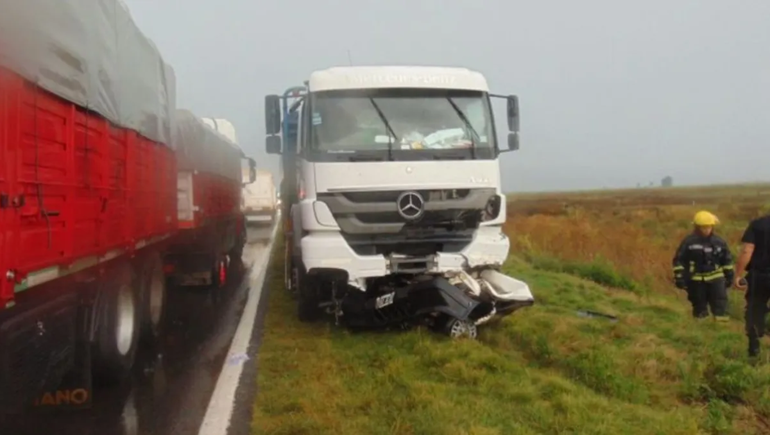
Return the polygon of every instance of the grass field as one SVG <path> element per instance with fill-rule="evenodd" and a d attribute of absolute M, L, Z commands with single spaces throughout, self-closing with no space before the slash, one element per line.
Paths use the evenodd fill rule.
<path fill-rule="evenodd" d="M 740 293 L 731 294 L 731 324 L 691 319 L 686 298 L 670 284 L 670 263 L 674 248 L 689 229 L 691 215 L 701 207 L 714 211 L 724 223 L 718 231 L 736 247 L 747 220 L 769 209 L 770 186 L 737 186 L 720 188 L 637 190 L 512 196 L 508 208 L 512 253 L 504 271 L 530 283 L 537 303 L 499 322 L 482 327 L 478 341 L 453 341 L 423 330 L 406 333 L 352 334 L 329 325 L 305 325 L 296 321 L 294 304 L 282 287 L 280 258 L 273 262 L 272 287 L 259 359 L 258 398 L 254 408 L 253 433 L 290 434 L 723 434 L 770 433 L 770 366 L 766 352 L 758 361 L 748 361 L 741 322 L 743 305 Z M 619 321 L 579 316 L 578 311 L 586 309 L 616 315 Z"/>

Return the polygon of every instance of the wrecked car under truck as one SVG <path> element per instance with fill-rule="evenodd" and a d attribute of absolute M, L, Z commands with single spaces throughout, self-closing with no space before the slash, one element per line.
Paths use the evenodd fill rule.
<path fill-rule="evenodd" d="M 424 322 L 454 337 L 476 337 L 478 325 L 534 303 L 528 284 L 499 272 L 511 248 L 507 236 L 501 231 L 506 218 L 506 200 L 501 188 L 499 154 L 518 149 L 518 97 L 490 95 L 485 77 L 479 73 L 461 68 L 417 67 L 341 67 L 313 72 L 303 87 L 290 88 L 282 95 L 268 95 L 265 100 L 267 152 L 281 155 L 284 178 L 281 190 L 283 201 L 282 225 L 285 238 L 286 286 L 296 295 L 300 320 L 315 321 L 326 313 L 348 327 L 407 327 Z M 504 150 L 498 144 L 490 97 L 504 98 L 507 106 L 508 142 Z"/>

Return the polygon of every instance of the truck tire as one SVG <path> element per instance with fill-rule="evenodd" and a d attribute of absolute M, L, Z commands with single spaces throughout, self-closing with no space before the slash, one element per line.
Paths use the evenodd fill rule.
<path fill-rule="evenodd" d="M 230 251 L 231 263 L 234 262 L 237 264 L 241 264 L 244 248 L 248 241 L 248 231 L 245 216 L 242 221 L 242 226 L 240 234 L 237 238 L 235 245 Z"/>
<path fill-rule="evenodd" d="M 295 277 L 296 273 L 292 259 L 291 246 L 288 244 L 284 244 L 284 284 L 286 289 L 292 297 L 295 298 L 297 293 L 296 288 L 296 281 Z"/>
<path fill-rule="evenodd" d="M 134 363 L 140 335 L 141 311 L 137 288 L 140 281 L 129 264 L 122 264 L 103 277 L 100 287 L 100 302 L 97 306 L 97 327 L 93 358 L 93 369 L 95 377 L 105 383 L 111 384 L 118 383 L 129 375 Z"/>
<path fill-rule="evenodd" d="M 303 266 L 295 266 L 296 273 L 297 299 L 298 319 L 302 322 L 309 323 L 319 321 L 323 312 L 319 306 L 320 300 L 317 287 L 309 280 Z"/>
<path fill-rule="evenodd" d="M 242 260 L 243 253 L 244 249 L 244 244 L 238 242 L 231 250 L 229 253 L 231 262 L 237 264 L 241 262 Z"/>
<path fill-rule="evenodd" d="M 143 264 L 142 276 L 142 287 L 141 292 L 142 296 L 142 337 L 150 343 L 156 343 L 161 337 L 165 320 L 167 295 L 166 280 L 161 259 L 157 253 L 152 253 Z"/>

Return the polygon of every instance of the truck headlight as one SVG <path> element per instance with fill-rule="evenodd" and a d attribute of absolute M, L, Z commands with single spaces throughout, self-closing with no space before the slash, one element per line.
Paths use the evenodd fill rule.
<path fill-rule="evenodd" d="M 501 195 L 493 195 L 488 201 L 482 213 L 482 221 L 488 221 L 496 219 L 499 215 L 501 211 L 502 199 Z"/>

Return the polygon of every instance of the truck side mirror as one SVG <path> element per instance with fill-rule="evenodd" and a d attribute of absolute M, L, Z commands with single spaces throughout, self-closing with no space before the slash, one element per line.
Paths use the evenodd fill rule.
<path fill-rule="evenodd" d="M 277 95 L 267 95 L 265 98 L 265 127 L 267 135 L 275 135 L 281 132 L 281 106 L 280 108 L 281 97 Z"/>
<path fill-rule="evenodd" d="M 508 134 L 508 149 L 505 151 L 515 151 L 519 150 L 519 137 L 518 133 L 512 132 Z"/>
<path fill-rule="evenodd" d="M 518 97 L 514 95 L 509 95 L 507 98 L 507 119 L 509 132 L 519 132 L 519 108 Z"/>
<path fill-rule="evenodd" d="M 244 180 L 242 178 L 242 186 L 244 187 L 248 185 L 253 183 L 256 179 L 256 163 L 254 159 L 244 156 L 248 163 L 249 168 L 248 169 L 248 178 Z"/>
<path fill-rule="evenodd" d="M 266 138 L 266 150 L 267 154 L 281 154 L 282 145 L 280 136 L 273 135 Z"/>

